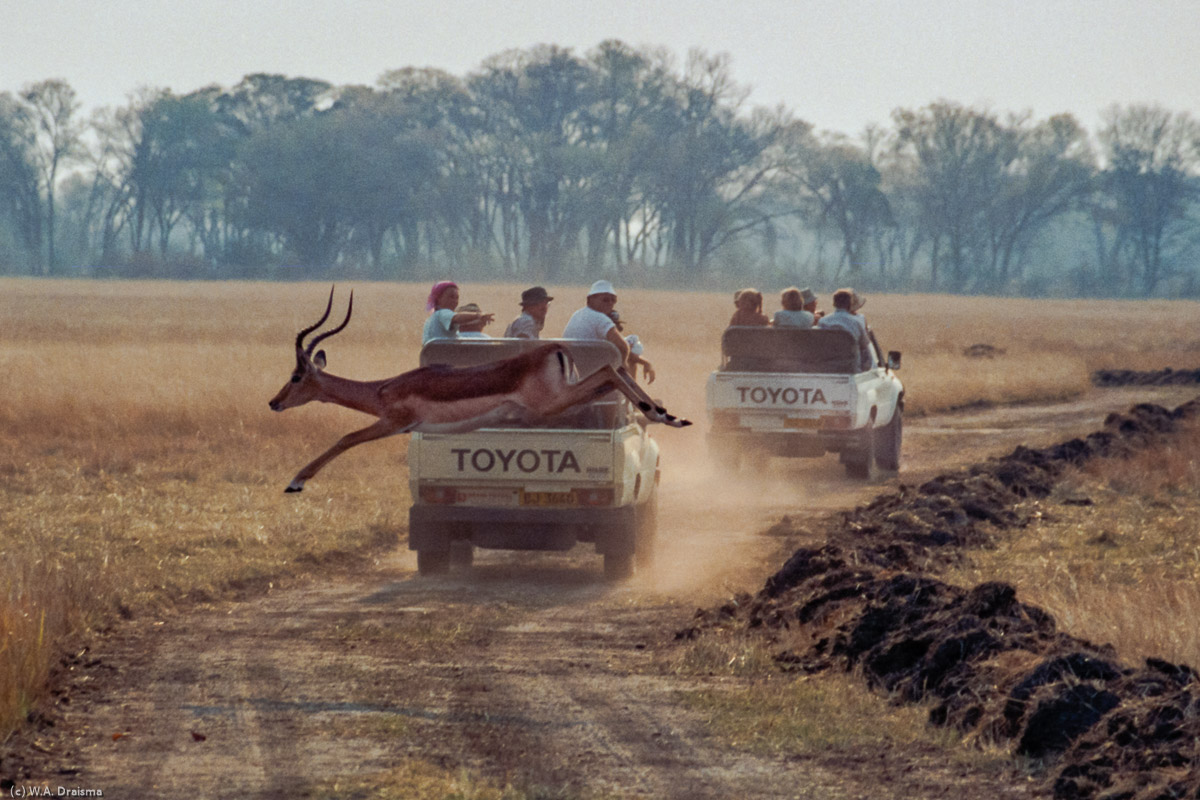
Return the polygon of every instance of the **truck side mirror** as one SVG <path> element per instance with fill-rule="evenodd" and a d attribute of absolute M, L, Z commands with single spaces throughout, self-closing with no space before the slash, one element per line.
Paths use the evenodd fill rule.
<path fill-rule="evenodd" d="M 887 358 L 887 367 L 892 370 L 898 370 L 901 366 L 901 351 L 889 351 Z"/>

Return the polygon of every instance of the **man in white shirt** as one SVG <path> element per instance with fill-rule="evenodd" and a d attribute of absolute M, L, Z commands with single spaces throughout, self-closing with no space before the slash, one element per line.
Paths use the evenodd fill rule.
<path fill-rule="evenodd" d="M 618 299 L 611 281 L 598 280 L 592 286 L 587 296 L 585 306 L 574 312 L 563 331 L 563 338 L 576 339 L 608 340 L 620 351 L 622 365 L 628 361 L 630 350 L 629 346 L 610 316 Z"/>

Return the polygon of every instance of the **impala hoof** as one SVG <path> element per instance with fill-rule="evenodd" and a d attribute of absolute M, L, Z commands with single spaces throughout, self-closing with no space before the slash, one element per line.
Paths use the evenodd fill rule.
<path fill-rule="evenodd" d="M 285 493 L 297 493 L 303 491 L 303 485 L 290 485 L 284 489 Z"/>

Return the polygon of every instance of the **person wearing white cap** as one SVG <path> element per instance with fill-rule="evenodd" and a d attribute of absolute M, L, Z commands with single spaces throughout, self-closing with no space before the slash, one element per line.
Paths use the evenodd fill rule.
<path fill-rule="evenodd" d="M 609 315 L 614 309 L 617 299 L 614 287 L 609 280 L 598 280 L 593 284 L 588 293 L 585 306 L 574 312 L 564 329 L 562 337 L 569 339 L 609 340 L 620 352 L 622 365 L 628 361 L 630 349 L 628 344 Z"/>

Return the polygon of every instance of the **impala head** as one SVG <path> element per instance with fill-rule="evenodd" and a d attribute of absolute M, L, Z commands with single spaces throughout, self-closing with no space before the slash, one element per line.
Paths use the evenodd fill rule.
<path fill-rule="evenodd" d="M 275 411 L 280 411 L 305 404 L 318 398 L 321 394 L 319 378 L 326 364 L 325 352 L 322 350 L 313 352 L 318 343 L 344 329 L 350 320 L 353 306 L 353 292 L 351 292 L 346 318 L 339 326 L 315 337 L 305 346 L 303 341 L 304 337 L 316 330 L 328 319 L 332 307 L 333 293 L 332 287 L 326 310 L 318 322 L 300 331 L 295 341 L 296 366 L 289 380 L 269 403 L 270 408 Z"/>

